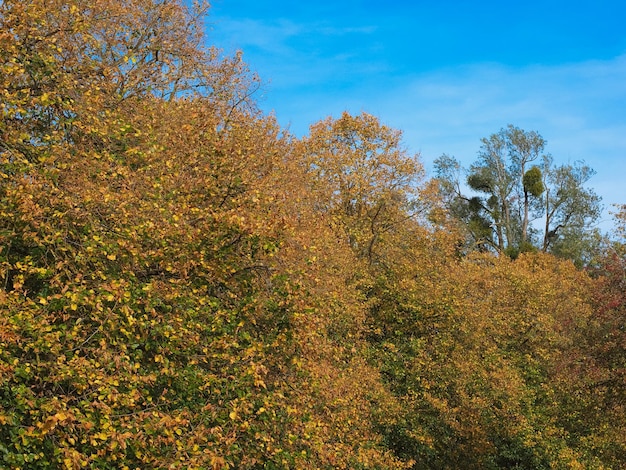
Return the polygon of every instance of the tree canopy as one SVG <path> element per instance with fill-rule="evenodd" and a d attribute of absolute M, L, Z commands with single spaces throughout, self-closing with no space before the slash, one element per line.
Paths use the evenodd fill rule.
<path fill-rule="evenodd" d="M 599 232 L 593 228 L 601 213 L 600 199 L 593 190 L 584 186 L 595 172 L 581 161 L 571 164 L 555 165 L 552 156 L 543 153 L 547 142 L 536 132 L 523 130 L 511 125 L 488 138 L 483 138 L 478 160 L 467 170 L 462 169 L 456 158 L 445 155 L 436 160 L 437 177 L 450 214 L 464 225 L 472 242 L 480 248 L 489 249 L 515 257 L 521 252 L 536 249 L 582 262 L 586 261 L 595 248 L 593 242 Z M 466 173 L 465 186 L 461 178 Z"/>
<path fill-rule="evenodd" d="M 554 165 L 539 134 L 510 127 L 484 141 L 478 162 L 470 168 L 466 184 L 479 195 L 464 197 L 463 168 L 449 156 L 439 160 L 439 181 L 427 181 L 420 159 L 403 146 L 401 133 L 366 113 L 321 119 L 303 139 L 294 137 L 256 107 L 254 93 L 260 84 L 237 53 L 231 58 L 206 45 L 202 22 L 209 4 L 156 0 L 4 0 L 0 12 L 0 467 L 16 469 L 387 469 L 622 468 L 626 462 L 624 399 L 624 207 L 617 208 L 615 238 L 600 245 L 593 262 L 581 269 L 566 258 L 580 260 L 588 253 L 589 223 L 597 217 L 598 197 L 584 186 L 593 172 L 584 165 Z M 470 250 L 468 240 L 487 249 Z"/>

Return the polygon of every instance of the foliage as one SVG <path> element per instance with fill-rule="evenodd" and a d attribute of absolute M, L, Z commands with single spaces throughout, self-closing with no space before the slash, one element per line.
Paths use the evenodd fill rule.
<path fill-rule="evenodd" d="M 406 219 L 417 215 L 419 211 L 416 190 L 423 171 L 416 157 L 409 155 L 401 146 L 401 133 L 382 124 L 373 115 L 363 114 L 353 117 L 346 112 L 338 120 L 329 118 L 312 126 L 310 134 L 303 142 L 303 152 L 307 157 L 307 166 L 314 185 L 311 190 L 320 194 L 319 211 L 329 215 L 338 223 L 358 257 L 367 259 L 370 263 L 382 260 L 376 248 L 393 234 Z"/>
<path fill-rule="evenodd" d="M 626 309 L 625 287 L 626 271 L 626 256 L 624 230 L 626 215 L 623 204 L 615 215 L 616 223 L 615 238 L 606 248 L 604 254 L 589 271 L 598 281 L 591 295 L 594 303 L 594 316 L 578 333 L 575 338 L 576 349 L 567 360 L 564 369 L 569 374 L 575 374 L 579 380 L 572 383 L 567 376 L 562 382 L 565 395 L 577 397 L 578 411 L 569 424 L 573 429 L 585 436 L 581 443 L 592 450 L 589 451 L 602 455 L 608 467 L 617 468 L 623 466 L 626 450 L 625 429 L 626 417 L 624 408 L 626 384 L 626 334 L 624 328 Z"/>
<path fill-rule="evenodd" d="M 326 296 L 311 293 L 317 281 L 305 277 L 306 259 L 289 259 L 288 239 L 310 246 L 318 233 L 306 234 L 291 213 L 286 172 L 277 172 L 289 145 L 272 120 L 258 116 L 246 100 L 252 85 L 238 58 L 221 60 L 199 47 L 197 12 L 178 3 L 143 1 L 123 3 L 105 1 L 84 3 L 2 2 L 2 75 L 7 93 L 3 94 L 1 251 L 2 275 L 0 346 L 0 457 L 4 465 L 13 468 L 316 468 L 400 467 L 399 462 L 381 448 L 374 432 L 368 430 L 369 402 L 386 393 L 374 383 L 365 392 L 353 384 L 376 373 L 353 354 L 320 334 L 349 318 L 333 318 L 328 305 L 359 315 L 356 295 L 333 288 Z M 327 393 L 338 377 L 344 377 L 347 400 Z M 357 434 L 343 421 L 346 416 L 359 425 Z M 315 315 L 329 318 L 318 325 Z"/>
<path fill-rule="evenodd" d="M 567 417 L 581 413 L 584 407 L 596 403 L 590 395 L 586 404 L 570 400 L 569 393 L 561 388 L 566 383 L 579 388 L 588 379 L 585 373 L 564 372 L 564 363 L 572 359 L 578 346 L 576 342 L 581 331 L 592 319 L 592 305 L 585 298 L 593 287 L 590 279 L 572 265 L 541 254 L 522 255 L 515 263 L 487 255 L 472 256 L 459 262 L 438 265 L 426 257 L 406 271 L 407 277 L 393 294 L 394 301 L 386 304 L 392 311 L 381 319 L 375 339 L 374 354 L 383 357 L 383 375 L 403 405 L 394 425 L 385 427 L 390 446 L 401 455 L 416 460 L 415 468 L 601 468 L 604 456 L 599 444 L 618 449 L 618 441 L 600 440 L 588 446 L 589 429 L 572 426 Z M 395 318 L 391 328 L 383 329 L 389 316 Z M 603 434 L 599 419 L 596 438 Z M 603 429 L 618 430 L 613 423 Z"/>
<path fill-rule="evenodd" d="M 0 3 L 1 120 L 0 138 L 0 467 L 20 469 L 85 468 L 286 469 L 621 468 L 624 464 L 624 207 L 618 214 L 618 237 L 586 271 L 544 252 L 523 253 L 524 209 L 544 211 L 555 236 L 540 251 L 574 253 L 575 239 L 598 207 L 594 194 L 582 187 L 591 173 L 587 167 L 553 167 L 548 159 L 537 161 L 543 139 L 512 127 L 484 141 L 483 161 L 472 168 L 468 182 L 481 196 L 461 198 L 459 162 L 442 157 L 440 187 L 424 182 L 421 162 L 402 147 L 401 134 L 369 114 L 323 119 L 302 139 L 293 138 L 257 109 L 253 97 L 259 80 L 248 71 L 239 52 L 230 58 L 203 46 L 202 19 L 208 4 L 157 0 L 29 1 L 8 0 Z M 494 247 L 510 236 L 517 260 L 467 251 L 462 220 L 477 239 L 490 239 Z M 528 226 L 528 242 L 539 240 Z"/>
<path fill-rule="evenodd" d="M 582 163 L 554 166 L 552 157 L 543 153 L 546 143 L 544 139 L 534 131 L 528 132 L 510 125 L 498 133 L 483 139 L 478 161 L 470 167 L 466 182 L 469 188 L 481 196 L 467 196 L 461 184 L 462 167 L 453 157 L 445 155 L 436 160 L 437 173 L 443 196 L 451 215 L 465 226 L 474 244 L 481 248 L 507 254 L 514 258 L 520 253 L 538 249 L 575 261 L 580 265 L 588 261 L 596 248 L 594 241 L 598 233 L 590 228 L 600 215 L 600 198 L 591 190 L 584 186 L 594 173 L 592 169 Z"/>

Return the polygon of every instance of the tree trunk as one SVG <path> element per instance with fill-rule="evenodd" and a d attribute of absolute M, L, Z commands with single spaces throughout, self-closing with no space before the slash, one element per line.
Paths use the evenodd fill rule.
<path fill-rule="evenodd" d="M 529 196 L 528 191 L 524 190 L 524 212 L 522 224 L 521 243 L 523 246 L 527 240 L 527 235 L 529 220 Z"/>
<path fill-rule="evenodd" d="M 550 230 L 549 232 L 550 222 L 550 206 L 549 188 L 546 191 L 546 203 L 545 220 L 544 237 L 542 249 L 543 252 L 547 252 L 548 247 L 549 243 L 549 236 Z"/>

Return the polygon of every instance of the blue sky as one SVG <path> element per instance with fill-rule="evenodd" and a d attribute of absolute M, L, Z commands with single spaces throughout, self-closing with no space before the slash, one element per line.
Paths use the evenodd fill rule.
<path fill-rule="evenodd" d="M 208 40 L 228 53 L 243 49 L 245 60 L 265 83 L 257 98 L 263 110 L 274 113 L 281 124 L 300 137 L 308 132 L 309 125 L 331 115 L 337 117 L 346 109 L 352 113 L 369 112 L 404 133 L 404 143 L 410 152 L 418 153 L 430 176 L 434 159 L 445 153 L 456 156 L 465 166 L 475 161 L 482 137 L 489 136 L 509 124 L 538 132 L 548 141 L 547 150 L 558 164 L 583 160 L 598 172 L 590 182 L 609 210 L 612 203 L 626 203 L 626 3 L 622 0 L 497 2 L 493 1 L 349 1 L 214 0 L 207 23 Z M 601 227 L 610 227 L 609 219 Z"/>

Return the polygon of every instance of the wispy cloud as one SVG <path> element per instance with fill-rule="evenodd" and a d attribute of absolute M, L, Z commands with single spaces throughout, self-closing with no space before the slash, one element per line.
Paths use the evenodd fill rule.
<path fill-rule="evenodd" d="M 298 134 L 306 133 L 308 125 L 329 115 L 337 115 L 346 109 L 355 113 L 363 111 L 371 112 L 393 127 L 403 130 L 406 144 L 413 151 L 420 152 L 427 169 L 431 169 L 434 159 L 445 153 L 454 155 L 467 165 L 474 161 L 480 146 L 480 138 L 488 136 L 510 123 L 527 130 L 537 130 L 548 142 L 547 150 L 561 163 L 583 160 L 599 171 L 591 183 L 603 197 L 607 205 L 626 201 L 621 175 L 626 175 L 626 55 L 610 60 L 584 62 L 550 66 L 507 67 L 497 64 L 480 64 L 454 67 L 417 75 L 391 76 L 378 72 L 348 78 L 355 85 L 348 89 L 334 88 L 330 81 L 321 89 L 290 90 L 289 94 L 274 94 L 266 104 L 269 109 L 274 109 L 280 121 L 289 125 Z"/>
<path fill-rule="evenodd" d="M 311 31 L 320 33 L 325 35 L 332 36 L 341 36 L 350 34 L 354 34 L 367 35 L 372 34 L 376 32 L 378 28 L 375 26 L 362 26 L 354 27 L 348 26 L 344 27 L 330 26 L 324 26 L 312 25 Z"/>
<path fill-rule="evenodd" d="M 270 54 L 289 55 L 293 53 L 293 48 L 287 45 L 287 41 L 291 38 L 303 33 L 303 26 L 296 23 L 290 20 L 285 20 L 263 21 L 251 19 L 235 19 L 223 18 L 218 21 L 220 22 L 213 25 L 213 30 L 219 33 L 219 38 L 223 40 L 217 42 L 230 48 L 241 49 L 245 51 L 249 48 L 257 49 Z"/>
<path fill-rule="evenodd" d="M 556 66 L 533 66 L 512 68 L 494 64 L 482 64 L 456 68 L 409 78 L 380 99 L 377 104 L 381 112 L 403 128 L 414 145 L 421 145 L 431 153 L 459 151 L 461 158 L 474 158 L 476 145 L 469 145 L 464 136 L 474 135 L 474 142 L 510 123 L 526 128 L 537 130 L 549 141 L 549 150 L 554 153 L 558 151 L 572 158 L 592 159 L 599 151 L 621 157 L 626 156 L 626 132 L 622 132 L 626 124 L 626 55 L 610 61 L 594 61 Z M 420 129 L 431 130 L 441 137 L 431 139 L 421 133 Z M 447 144 L 454 148 L 447 150 L 443 147 Z"/>
<path fill-rule="evenodd" d="M 300 46 L 314 38 L 317 43 L 325 38 L 336 41 L 339 36 L 358 35 L 369 35 L 375 33 L 378 27 L 369 25 L 362 26 L 344 25 L 334 25 L 317 22 L 296 22 L 292 20 L 281 18 L 264 20 L 248 19 L 220 18 L 219 23 L 213 24 L 213 30 L 218 31 L 221 37 L 228 38 L 227 42 L 234 46 L 245 50 L 249 48 L 257 48 L 267 53 L 290 56 L 303 53 Z"/>
<path fill-rule="evenodd" d="M 384 68 L 384 63 L 373 61 L 371 52 L 379 47 L 373 38 L 378 27 L 368 25 L 333 23 L 318 21 L 298 21 L 276 18 L 262 20 L 222 17 L 212 27 L 213 34 L 212 41 L 220 45 L 228 54 L 238 49 L 244 50 L 244 56 L 253 69 L 259 70 L 272 89 L 285 89 L 296 90 L 300 87 L 309 87 L 324 83 L 354 78 L 352 74 L 363 74 L 375 72 Z"/>

